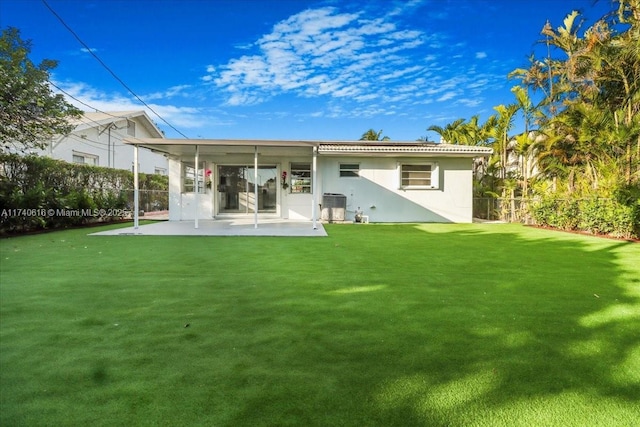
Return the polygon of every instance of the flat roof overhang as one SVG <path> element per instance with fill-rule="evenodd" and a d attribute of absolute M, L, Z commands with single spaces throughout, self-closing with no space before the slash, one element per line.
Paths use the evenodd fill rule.
<path fill-rule="evenodd" d="M 148 138 L 125 138 L 123 142 L 130 145 L 137 145 L 159 153 L 184 160 L 193 160 L 196 144 L 198 148 L 200 157 L 217 157 L 229 154 L 253 154 L 256 146 L 260 155 L 278 156 L 289 155 L 310 155 L 316 143 L 312 141 L 286 141 L 264 140 L 237 140 L 215 139 L 170 139 L 156 140 Z"/>
<path fill-rule="evenodd" d="M 417 142 L 363 141 L 292 140 L 206 139 L 164 139 L 142 138 L 125 138 L 124 143 L 131 145 L 137 145 L 176 158 L 191 160 L 194 155 L 196 144 L 199 148 L 199 156 L 204 157 L 222 156 L 228 154 L 253 154 L 256 146 L 260 155 L 278 156 L 291 155 L 308 155 L 312 153 L 313 148 L 317 147 L 319 155 L 333 156 L 420 157 L 471 157 L 489 156 L 493 151 L 490 147 L 485 147 Z"/>

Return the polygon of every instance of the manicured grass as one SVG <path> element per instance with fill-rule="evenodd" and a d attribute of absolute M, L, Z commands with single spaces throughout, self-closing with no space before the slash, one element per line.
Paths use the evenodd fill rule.
<path fill-rule="evenodd" d="M 415 425 L 480 426 L 624 426 L 637 425 L 640 409 L 640 245 L 509 225 L 329 225 L 329 238 L 87 236 L 84 229 L 0 240 L 0 426 L 150 425 L 255 426 L 411 426 Z"/>

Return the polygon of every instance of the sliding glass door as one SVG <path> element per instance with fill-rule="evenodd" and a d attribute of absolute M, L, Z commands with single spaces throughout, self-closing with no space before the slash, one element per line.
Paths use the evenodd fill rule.
<path fill-rule="evenodd" d="M 277 177 L 277 167 L 270 165 L 258 166 L 257 183 L 254 166 L 218 166 L 218 204 L 220 213 L 254 213 L 257 205 L 257 213 L 276 213 Z M 257 185 L 258 197 L 257 202 L 254 193 Z"/>

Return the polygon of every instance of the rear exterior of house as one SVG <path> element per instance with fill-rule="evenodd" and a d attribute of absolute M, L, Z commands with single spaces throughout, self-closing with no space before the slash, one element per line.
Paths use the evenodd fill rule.
<path fill-rule="evenodd" d="M 170 204 L 169 219 L 175 221 L 249 216 L 257 216 L 298 220 L 334 219 L 352 221 L 359 212 L 373 222 L 450 222 L 463 223 L 472 221 L 472 166 L 474 158 L 490 155 L 490 148 L 427 143 L 410 143 L 347 141 L 259 141 L 237 140 L 171 140 L 155 141 L 131 139 L 125 143 L 141 146 L 164 153 L 169 159 Z M 336 201 L 339 218 L 334 215 L 333 208 Z"/>

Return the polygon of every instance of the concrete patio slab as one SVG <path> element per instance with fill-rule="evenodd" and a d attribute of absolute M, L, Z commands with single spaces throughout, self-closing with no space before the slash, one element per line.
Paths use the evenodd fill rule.
<path fill-rule="evenodd" d="M 312 221 L 295 221 L 279 219 L 259 219 L 257 229 L 252 219 L 245 218 L 231 219 L 199 220 L 197 230 L 193 221 L 160 221 L 150 224 L 140 225 L 137 230 L 133 226 L 88 234 L 94 236 L 134 235 L 161 236 L 272 236 L 295 237 L 326 237 L 327 233 L 321 223 L 317 223 L 317 229 L 313 229 Z"/>

